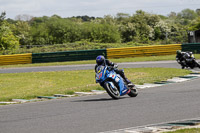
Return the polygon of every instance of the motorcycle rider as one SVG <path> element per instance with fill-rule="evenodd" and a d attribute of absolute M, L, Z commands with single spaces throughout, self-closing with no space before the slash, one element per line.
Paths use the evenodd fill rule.
<path fill-rule="evenodd" d="M 194 61 L 200 69 L 200 66 L 196 60 L 195 59 L 192 53 L 193 52 L 183 52 L 179 50 L 177 50 L 176 55 L 177 53 L 176 58 L 176 60 L 182 67 L 183 70 L 185 67 L 188 67 L 186 62 L 190 60 L 194 60 Z"/>
<path fill-rule="evenodd" d="M 186 65 L 186 61 L 184 57 L 184 56 L 186 52 L 182 52 L 179 50 L 177 50 L 176 53 L 176 60 L 182 67 L 182 69 L 184 69 Z"/>
<path fill-rule="evenodd" d="M 123 70 L 121 70 L 117 69 L 118 65 L 117 64 L 112 62 L 109 60 L 105 59 L 105 57 L 101 55 L 99 55 L 99 57 L 98 55 L 96 59 L 95 72 L 97 72 L 97 67 L 101 65 L 106 66 L 104 65 L 110 66 L 115 69 L 113 70 L 122 77 L 129 87 L 130 86 L 134 86 L 132 87 L 136 86 L 129 80 L 128 79 L 125 75 Z"/>

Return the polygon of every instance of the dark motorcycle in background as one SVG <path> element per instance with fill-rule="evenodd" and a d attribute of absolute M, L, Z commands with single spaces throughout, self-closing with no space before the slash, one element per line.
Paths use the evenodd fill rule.
<path fill-rule="evenodd" d="M 187 53 L 183 56 L 184 60 L 180 62 L 180 60 L 177 60 L 177 61 L 182 67 L 182 69 L 187 68 L 191 68 L 192 69 L 196 67 L 199 67 L 200 69 L 200 64 L 197 62 L 193 54 L 190 52 L 191 53 Z"/>

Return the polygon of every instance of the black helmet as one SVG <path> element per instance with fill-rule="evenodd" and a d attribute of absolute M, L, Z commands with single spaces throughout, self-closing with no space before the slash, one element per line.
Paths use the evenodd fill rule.
<path fill-rule="evenodd" d="M 105 61 L 105 57 L 101 55 L 99 55 L 98 57 L 97 55 L 96 62 L 98 65 L 103 65 L 103 64 Z"/>

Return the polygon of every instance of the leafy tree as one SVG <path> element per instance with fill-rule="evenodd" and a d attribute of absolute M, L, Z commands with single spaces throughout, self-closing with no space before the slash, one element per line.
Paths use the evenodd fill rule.
<path fill-rule="evenodd" d="M 20 44 L 22 45 L 26 45 L 30 44 L 31 39 L 30 32 L 31 28 L 29 24 L 27 23 L 29 22 L 21 21 L 17 21 L 17 23 L 15 25 L 15 29 L 13 29 L 15 35 L 17 35 L 19 39 Z"/>
<path fill-rule="evenodd" d="M 35 25 L 31 27 L 31 32 L 30 30 L 31 36 L 31 40 L 30 45 L 42 45 L 49 44 L 53 44 L 53 37 L 49 36 L 48 31 L 47 27 L 46 29 L 46 24 L 44 23 L 36 25 Z"/>
<path fill-rule="evenodd" d="M 82 31 L 83 35 L 84 35 L 83 39 L 85 39 L 91 41 L 91 42 L 110 43 L 120 42 L 120 33 L 118 31 L 118 27 L 114 26 L 115 25 L 103 24 L 91 23 L 89 24 L 85 24 Z"/>
<path fill-rule="evenodd" d="M 0 26 L 1 26 L 6 16 L 6 12 L 2 12 L 0 16 Z"/>
<path fill-rule="evenodd" d="M 88 15 L 68 18 L 62 18 L 58 15 L 54 15 L 50 17 L 46 16 L 40 17 L 32 17 L 28 15 L 19 15 L 17 16 L 20 21 L 16 21 L 9 19 L 5 20 L 5 12 L 1 13 L 0 18 L 0 27 L 3 29 L 1 25 L 7 26 L 10 32 L 7 33 L 14 34 L 15 39 L 19 40 L 22 45 L 33 45 L 56 44 L 71 43 L 81 41 L 98 42 L 105 43 L 126 42 L 151 43 L 151 41 L 166 42 L 166 37 L 169 41 L 167 42 L 176 42 L 187 41 L 186 38 L 187 38 L 185 34 L 187 30 L 195 30 L 200 28 L 199 19 L 199 14 L 197 10 L 195 11 L 189 9 L 185 9 L 178 13 L 172 12 L 167 16 L 157 15 L 148 13 L 141 10 L 136 11 L 136 13 L 131 16 L 131 15 L 124 13 L 118 13 L 116 16 L 106 15 L 102 18 L 89 17 Z M 2 32 L 6 30 L 2 30 L 0 34 L 5 36 Z M 9 24 L 4 23 L 6 20 Z"/>
<path fill-rule="evenodd" d="M 188 19 L 192 20 L 196 18 L 197 17 L 197 13 L 193 10 L 189 9 L 186 9 L 182 10 L 179 14 L 178 12 L 178 16 L 177 14 L 178 18 Z"/>
<path fill-rule="evenodd" d="M 5 20 L 10 24 L 16 24 L 16 21 L 12 19 L 9 18 Z"/>
<path fill-rule="evenodd" d="M 198 16 L 196 12 L 193 10 L 189 9 L 185 9 L 183 10 L 179 13 L 178 13 L 177 17 L 177 21 L 182 25 L 189 25 L 192 21 L 193 20 Z"/>
<path fill-rule="evenodd" d="M 191 23 L 188 27 L 189 32 L 190 31 L 199 30 L 200 28 L 200 17 L 197 18 L 197 19 L 192 22 L 194 23 Z"/>
<path fill-rule="evenodd" d="M 73 17 L 72 18 L 80 19 L 84 22 L 89 22 L 96 19 L 94 18 L 96 17 L 90 17 L 86 15 L 85 16 L 81 16 Z"/>
<path fill-rule="evenodd" d="M 130 17 L 130 15 L 125 13 L 117 13 L 116 18 L 116 19 L 119 23 L 123 22 L 121 23 L 125 22 L 128 22 Z"/>
<path fill-rule="evenodd" d="M 9 26 L 9 24 L 5 21 L 3 21 L 0 27 L 0 50 L 13 49 L 14 49 L 16 48 L 20 45 L 17 37 L 15 37 Z"/>
<path fill-rule="evenodd" d="M 81 34 L 79 30 L 79 25 L 75 23 L 72 22 L 72 21 L 65 19 L 52 18 L 50 19 L 49 20 L 47 24 L 46 22 L 46 26 L 48 30 L 48 34 L 54 38 L 53 40 L 53 44 L 60 44 L 68 42 L 72 42 L 79 41 L 80 39 L 80 34 Z"/>
<path fill-rule="evenodd" d="M 49 17 L 45 16 L 41 17 L 34 17 L 29 21 L 30 25 L 31 26 L 35 26 L 39 24 L 47 22 L 49 19 Z"/>
<path fill-rule="evenodd" d="M 168 35 L 171 31 L 170 27 L 166 24 L 168 23 L 165 23 L 165 22 L 161 20 L 162 21 L 157 22 L 154 28 L 155 34 L 155 39 L 154 37 L 155 40 L 159 39 L 163 40 L 166 39 L 167 33 Z"/>
<path fill-rule="evenodd" d="M 116 22 L 113 16 L 109 15 L 105 15 L 103 19 L 99 19 L 101 20 L 100 23 L 103 24 L 116 25 Z"/>
<path fill-rule="evenodd" d="M 136 11 L 136 15 L 135 13 L 131 19 L 131 21 L 134 25 L 136 30 L 135 32 L 136 34 L 135 38 L 138 40 L 139 40 L 144 43 L 148 43 L 148 42 L 154 35 L 153 36 L 154 32 L 154 28 L 156 25 L 160 20 L 159 16 L 154 15 L 150 14 L 147 13 L 141 10 L 137 10 L 139 11 Z"/>
<path fill-rule="evenodd" d="M 121 34 L 122 40 L 122 42 L 129 42 L 133 41 L 137 34 L 136 26 L 132 23 L 128 22 L 127 23 L 121 24 L 119 26 L 119 30 Z"/>
<path fill-rule="evenodd" d="M 196 12 L 199 17 L 200 15 L 200 9 L 197 9 Z"/>
<path fill-rule="evenodd" d="M 27 22 L 31 20 L 31 19 L 35 17 L 32 16 L 27 14 L 22 14 L 24 15 L 17 15 L 15 18 L 15 20 L 22 21 L 26 21 Z"/>

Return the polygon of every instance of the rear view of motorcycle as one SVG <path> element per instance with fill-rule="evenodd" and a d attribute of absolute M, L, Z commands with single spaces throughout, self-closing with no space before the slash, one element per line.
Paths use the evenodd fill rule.
<path fill-rule="evenodd" d="M 128 86 L 121 76 L 114 71 L 114 69 L 106 65 L 105 66 L 101 65 L 99 66 L 98 67 L 96 73 L 96 82 L 100 84 L 107 92 L 113 99 L 118 99 L 122 96 L 127 94 L 131 97 L 136 97 L 138 94 L 137 90 L 135 86 Z"/>

